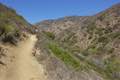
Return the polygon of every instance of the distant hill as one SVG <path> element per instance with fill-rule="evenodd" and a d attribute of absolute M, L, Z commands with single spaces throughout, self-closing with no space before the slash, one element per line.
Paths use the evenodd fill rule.
<path fill-rule="evenodd" d="M 44 34 L 46 35 L 49 40 L 48 39 L 48 43 L 49 43 L 51 39 L 53 44 L 53 42 L 61 47 L 62 47 L 63 50 L 67 51 L 72 54 L 71 55 L 80 60 L 80 63 L 83 63 L 84 65 L 89 67 L 89 69 L 93 69 L 100 74 L 105 77 L 105 74 L 109 79 L 114 80 L 119 80 L 120 78 L 120 3 L 119 3 L 104 11 L 92 16 L 69 16 L 53 20 L 47 20 L 37 23 L 36 25 L 38 29 L 39 30 Z M 56 52 L 57 48 L 52 44 L 49 48 L 55 55 L 57 57 L 62 60 L 66 65 L 65 57 L 60 58 L 60 53 L 58 48 L 58 52 Z M 45 38 L 44 41 L 41 43 L 45 42 Z M 68 63 L 72 63 L 70 62 L 68 61 Z M 63 53 L 62 51 L 61 55 Z M 94 80 L 96 79 L 91 79 Z"/>

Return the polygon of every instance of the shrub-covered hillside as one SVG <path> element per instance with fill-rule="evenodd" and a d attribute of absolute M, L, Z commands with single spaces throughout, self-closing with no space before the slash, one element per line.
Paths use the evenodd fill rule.
<path fill-rule="evenodd" d="M 67 56 L 65 56 L 66 54 L 71 56 L 73 56 L 68 58 L 75 58 L 76 61 L 79 60 L 79 64 L 83 71 L 84 70 L 93 70 L 99 73 L 104 79 L 105 80 L 120 80 L 120 3 L 116 5 L 115 5 L 108 9 L 100 13 L 93 16 L 82 17 L 80 16 L 74 16 L 66 17 L 55 20 L 46 20 L 37 24 L 38 28 L 39 28 L 45 32 L 50 34 L 48 35 L 46 35 L 50 38 L 52 36 L 49 36 L 51 34 L 54 35 L 54 38 L 51 38 L 53 43 L 53 45 L 49 47 L 50 51 L 59 59 L 62 60 L 66 65 L 66 61 L 68 65 L 70 63 L 72 62 L 70 60 L 66 60 Z M 54 42 L 59 46 L 54 47 Z M 63 50 L 66 51 L 68 52 L 66 53 L 64 53 Z"/>
<path fill-rule="evenodd" d="M 0 3 L 0 40 L 3 41 L 12 42 L 12 44 L 15 39 L 16 38 L 20 37 L 21 33 L 22 32 L 24 32 L 28 30 L 26 29 L 30 26 L 31 26 L 23 17 L 17 14 L 15 10 L 5 6 L 6 5 L 4 5 Z"/>

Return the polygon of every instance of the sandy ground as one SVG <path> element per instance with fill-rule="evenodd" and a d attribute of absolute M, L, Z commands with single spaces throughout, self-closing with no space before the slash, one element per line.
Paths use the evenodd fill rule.
<path fill-rule="evenodd" d="M 32 55 L 32 51 L 35 45 L 36 41 L 37 41 L 36 36 L 32 35 L 31 34 L 30 38 L 25 41 L 22 42 L 18 44 L 18 47 L 11 48 L 10 52 L 12 55 L 14 59 L 12 62 L 13 63 L 8 64 L 5 70 L 3 70 L 2 74 L 1 72 L 0 80 L 47 80 L 47 78 L 45 74 L 45 72 L 42 65 L 38 63 L 34 57 Z"/>

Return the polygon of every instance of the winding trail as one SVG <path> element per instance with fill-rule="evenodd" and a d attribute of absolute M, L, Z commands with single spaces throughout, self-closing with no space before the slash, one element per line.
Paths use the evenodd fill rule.
<path fill-rule="evenodd" d="M 11 52 L 14 57 L 14 59 L 12 63 L 8 65 L 8 70 L 7 68 L 3 78 L 1 79 L 0 80 L 47 80 L 44 72 L 43 66 L 36 61 L 36 60 L 32 55 L 32 51 L 34 47 L 37 40 L 35 35 L 30 35 L 29 39 L 25 40 L 27 41 L 22 42 L 17 46 L 19 47 L 16 47 L 12 48 L 10 52 Z"/>

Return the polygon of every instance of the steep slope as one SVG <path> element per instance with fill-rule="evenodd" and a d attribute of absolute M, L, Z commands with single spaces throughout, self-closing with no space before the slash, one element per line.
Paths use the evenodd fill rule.
<path fill-rule="evenodd" d="M 28 28 L 32 26 L 21 16 L 16 13 L 16 11 L 0 3 L 0 66 L 3 65 L 7 64 L 5 63 L 4 63 L 3 59 L 6 58 L 6 57 L 8 54 L 7 48 L 3 47 L 4 46 L 8 44 L 10 45 L 13 44 L 11 45 L 16 45 L 17 47 L 17 43 L 26 38 L 27 38 L 27 36 L 30 32 L 31 30 Z"/>
<path fill-rule="evenodd" d="M 31 26 L 24 18 L 16 13 L 16 11 L 8 7 L 7 7 L 4 5 L 0 3 L 0 40 L 3 41 L 7 42 L 11 42 L 14 43 L 12 42 L 16 40 L 14 39 L 20 37 L 21 33 L 27 31 L 28 27 Z"/>
<path fill-rule="evenodd" d="M 35 35 L 31 35 L 31 33 L 34 33 L 32 29 L 33 29 L 31 24 L 30 24 L 21 16 L 16 13 L 16 11 L 0 3 L 0 80 L 43 80 L 47 80 L 47 78 L 44 71 L 43 66 L 37 62 L 36 58 L 33 56 L 33 52 L 35 52 L 35 46 L 37 39 Z M 13 44 L 10 44 L 11 43 Z"/>
<path fill-rule="evenodd" d="M 75 62 L 74 58 L 78 60 L 79 60 L 80 64 L 80 68 L 81 66 L 83 70 L 93 70 L 98 73 L 100 73 L 103 78 L 108 79 L 115 80 L 119 80 L 120 78 L 120 4 L 117 4 L 106 10 L 100 13 L 93 16 L 89 16 L 85 17 L 77 16 L 66 17 L 54 20 L 46 20 L 35 25 L 38 26 L 38 30 L 42 32 L 38 33 L 39 34 L 44 34 L 42 35 L 47 37 L 46 38 L 50 40 L 47 40 L 44 37 L 43 41 L 40 39 L 42 44 L 46 41 L 49 49 L 48 52 L 50 49 L 50 53 L 52 52 L 57 58 L 58 59 L 63 62 L 67 65 L 72 66 L 78 64 L 76 60 Z M 71 55 L 73 57 L 71 57 L 67 55 Z M 40 47 L 45 46 L 43 45 Z M 72 79 L 75 80 L 75 79 L 76 78 Z M 73 59 L 69 59 L 72 58 L 73 58 Z"/>

